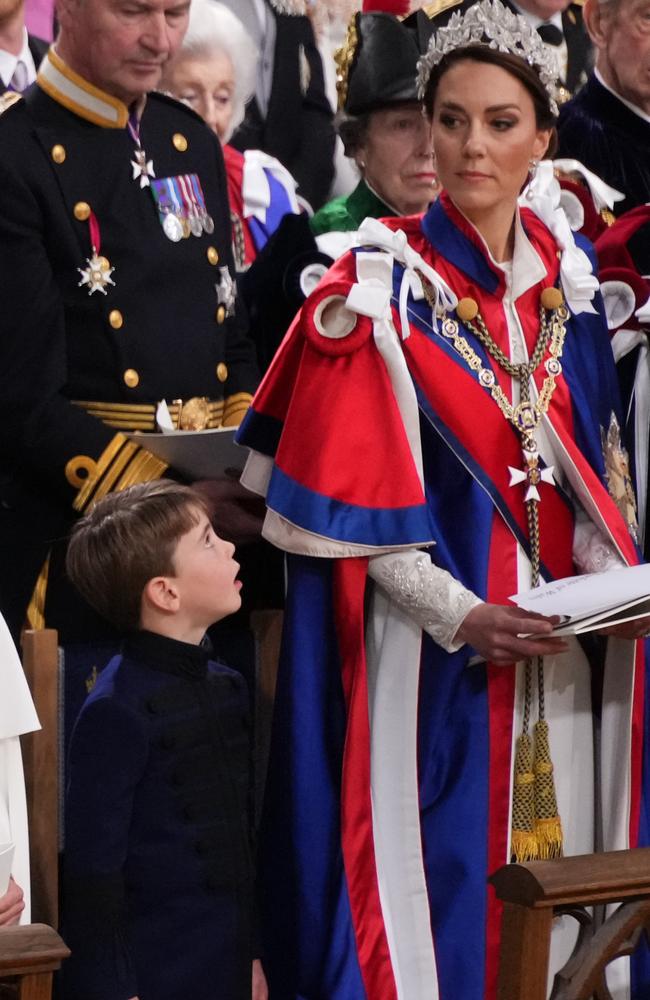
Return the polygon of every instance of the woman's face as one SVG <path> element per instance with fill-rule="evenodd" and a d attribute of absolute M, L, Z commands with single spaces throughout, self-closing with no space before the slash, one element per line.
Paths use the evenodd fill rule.
<path fill-rule="evenodd" d="M 451 67 L 440 79 L 434 103 L 432 129 L 437 171 L 441 185 L 464 215 L 480 229 L 481 221 L 501 212 L 512 215 L 516 201 L 529 172 L 531 159 L 541 159 L 546 152 L 551 132 L 537 127 L 532 97 L 522 83 L 502 67 L 463 59 Z"/>
<path fill-rule="evenodd" d="M 209 56 L 181 55 L 171 66 L 166 74 L 165 84 L 175 97 L 186 101 L 206 122 L 217 135 L 221 142 L 225 142 L 228 135 L 233 112 L 233 96 L 235 87 L 234 70 L 230 59 L 225 53 L 217 52 Z"/>
<path fill-rule="evenodd" d="M 433 168 L 430 127 L 423 115 L 419 104 L 411 102 L 371 112 L 365 141 L 355 156 L 364 177 L 376 193 L 392 208 L 402 215 L 408 215 L 423 212 L 436 195 L 436 180 Z"/>

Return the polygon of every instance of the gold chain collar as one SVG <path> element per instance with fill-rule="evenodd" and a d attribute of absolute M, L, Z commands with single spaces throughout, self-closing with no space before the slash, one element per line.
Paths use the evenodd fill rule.
<path fill-rule="evenodd" d="M 540 470 L 537 446 L 534 436 L 543 416 L 548 410 L 562 367 L 560 362 L 569 314 L 558 289 L 543 290 L 539 313 L 540 331 L 528 363 L 516 365 L 510 361 L 491 336 L 473 299 L 459 300 L 456 314 L 500 367 L 520 384 L 520 403 L 514 407 L 498 384 L 493 371 L 485 367 L 475 350 L 460 332 L 458 319 L 446 317 L 441 322 L 442 333 L 478 378 L 479 383 L 489 392 L 505 417 L 519 431 L 524 455 L 524 471 L 510 469 L 512 485 L 528 482 L 525 504 L 530 551 L 532 587 L 538 586 L 540 575 L 540 530 L 537 485 L 543 481 L 553 483 L 553 467 Z M 558 812 L 549 742 L 548 725 L 545 720 L 545 692 L 543 658 L 537 656 L 535 666 L 530 658 L 525 661 L 523 718 L 521 731 L 516 744 L 512 809 L 512 835 L 511 850 L 514 860 L 519 862 L 562 855 L 562 826 Z M 550 356 L 544 364 L 547 374 L 536 401 L 530 401 L 530 381 L 548 349 Z M 538 718 L 534 728 L 534 745 L 529 733 L 534 666 L 537 674 Z M 425 297 L 435 314 L 435 300 L 427 280 L 420 274 Z"/>

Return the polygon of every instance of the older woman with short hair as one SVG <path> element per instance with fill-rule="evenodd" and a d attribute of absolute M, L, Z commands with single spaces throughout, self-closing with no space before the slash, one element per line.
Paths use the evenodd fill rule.
<path fill-rule="evenodd" d="M 258 50 L 239 19 L 223 4 L 209 0 L 193 0 L 188 30 L 180 51 L 165 70 L 164 85 L 173 95 L 189 104 L 206 122 L 222 142 L 233 226 L 235 261 L 238 271 L 246 270 L 277 227 L 285 214 L 299 212 L 295 180 L 279 161 L 258 150 L 248 150 L 242 154 L 227 143 L 244 117 L 246 103 L 254 91 Z"/>

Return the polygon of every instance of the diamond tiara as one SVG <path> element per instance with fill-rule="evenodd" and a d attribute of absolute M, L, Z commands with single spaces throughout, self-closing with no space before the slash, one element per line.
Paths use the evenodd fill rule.
<path fill-rule="evenodd" d="M 557 117 L 558 108 L 555 96 L 557 75 L 557 67 L 555 57 L 524 17 L 506 8 L 500 0 L 481 0 L 468 8 L 464 13 L 454 12 L 446 25 L 434 32 L 425 55 L 418 62 L 417 81 L 419 98 L 423 100 L 432 70 L 447 54 L 457 49 L 472 45 L 480 45 L 521 58 L 538 72 L 541 81 L 548 94 L 551 113 Z"/>

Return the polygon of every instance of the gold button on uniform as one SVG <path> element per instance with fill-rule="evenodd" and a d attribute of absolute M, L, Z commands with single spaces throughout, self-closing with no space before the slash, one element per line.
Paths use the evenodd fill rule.
<path fill-rule="evenodd" d="M 183 152 L 187 150 L 188 146 L 188 142 L 184 135 L 180 133 L 175 133 L 172 138 L 172 142 L 177 151 Z"/>
<path fill-rule="evenodd" d="M 219 254 L 215 247 L 209 246 L 206 252 L 209 263 L 213 265 L 217 264 L 219 260 Z"/>
<path fill-rule="evenodd" d="M 123 318 L 122 314 L 119 310 L 115 309 L 110 312 L 108 317 L 111 328 L 118 330 L 123 326 Z"/>
<path fill-rule="evenodd" d="M 225 382 L 228 376 L 228 369 L 225 363 L 222 362 L 217 365 L 216 369 L 216 373 L 217 377 L 220 382 Z"/>
<path fill-rule="evenodd" d="M 226 317 L 226 310 L 223 305 L 219 305 L 216 311 L 215 318 L 217 323 L 220 325 L 223 323 Z"/>
<path fill-rule="evenodd" d="M 51 150 L 51 156 L 54 162 L 58 164 L 62 164 L 66 158 L 66 151 L 63 145 L 55 144 Z"/>
<path fill-rule="evenodd" d="M 126 385 L 131 388 L 135 388 L 139 384 L 140 378 L 138 372 L 134 369 L 128 369 L 124 372 L 123 379 Z"/>
<path fill-rule="evenodd" d="M 89 204 L 83 201 L 79 201 L 74 206 L 73 212 L 75 217 L 78 221 L 85 221 L 89 218 L 91 211 Z"/>

